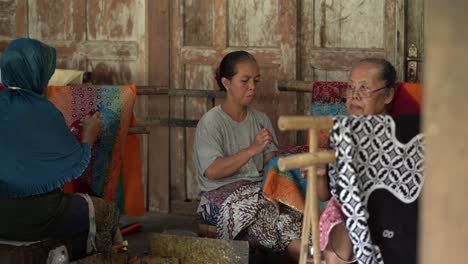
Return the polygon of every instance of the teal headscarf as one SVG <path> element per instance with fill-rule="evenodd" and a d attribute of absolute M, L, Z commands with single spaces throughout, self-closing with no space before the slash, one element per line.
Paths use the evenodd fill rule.
<path fill-rule="evenodd" d="M 55 70 L 56 54 L 54 49 L 36 40 L 21 38 L 13 41 L 4 51 L 0 59 L 0 67 L 2 82 L 7 88 L 0 91 L 0 198 L 21 197 L 44 193 L 48 192 L 60 187 L 65 183 L 80 176 L 88 165 L 91 155 L 90 146 L 77 141 L 68 127 L 62 114 L 55 106 L 42 96 L 43 91 Z"/>

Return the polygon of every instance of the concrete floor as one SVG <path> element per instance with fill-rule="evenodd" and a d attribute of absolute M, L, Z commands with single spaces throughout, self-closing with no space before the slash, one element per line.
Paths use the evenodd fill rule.
<path fill-rule="evenodd" d="M 195 216 L 191 216 L 156 213 L 147 213 L 143 216 L 139 217 L 130 217 L 126 216 L 121 218 L 121 222 L 127 223 L 136 222 L 140 223 L 143 227 L 139 231 L 124 236 L 124 240 L 128 240 L 129 244 L 128 250 L 130 255 L 145 255 L 150 253 L 148 236 L 152 233 L 166 233 L 190 236 L 197 236 L 197 232 L 198 224 Z"/>

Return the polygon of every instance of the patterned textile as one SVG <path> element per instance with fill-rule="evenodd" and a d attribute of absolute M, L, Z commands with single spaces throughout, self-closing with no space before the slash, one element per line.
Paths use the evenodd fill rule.
<path fill-rule="evenodd" d="M 218 215 L 217 230 L 218 238 L 223 239 L 234 239 L 244 228 L 249 226 L 255 221 L 255 217 L 257 213 L 259 196 L 261 195 L 260 190 L 261 182 L 254 182 L 252 183 L 243 185 L 240 188 L 230 195 L 227 198 L 222 204 L 219 216 Z"/>
<path fill-rule="evenodd" d="M 143 194 L 142 189 L 138 140 L 133 136 L 127 137 L 128 126 L 135 122 L 132 113 L 136 95 L 136 88 L 133 84 L 129 86 L 73 86 L 69 87 L 57 86 L 48 86 L 46 94 L 49 100 L 62 112 L 67 124 L 79 142 L 82 136 L 82 118 L 97 111 L 101 112 L 101 116 L 103 123 L 103 128 L 92 150 L 92 158 L 88 168 L 82 177 L 65 186 L 65 190 L 69 192 L 80 192 L 92 194 L 113 202 L 120 202 L 119 207 L 124 209 L 123 212 L 130 214 L 142 214 L 144 210 L 143 205 Z M 132 149 L 131 155 L 125 155 L 125 149 Z M 126 202 L 129 198 L 133 202 Z M 129 141 L 134 143 L 128 146 Z"/>
<path fill-rule="evenodd" d="M 405 241 L 416 241 L 417 234 L 416 229 L 417 208 L 416 203 L 423 185 L 423 134 L 418 134 L 419 122 L 405 116 L 398 119 L 387 116 L 353 116 L 349 117 L 339 116 L 334 118 L 334 124 L 331 134 L 331 144 L 337 153 L 337 161 L 329 165 L 330 185 L 332 194 L 342 206 L 342 211 L 346 218 L 346 224 L 353 246 L 353 252 L 359 263 L 395 263 L 415 263 L 416 242 L 407 245 Z M 402 138 L 406 138 L 409 143 L 403 143 Z"/>
<path fill-rule="evenodd" d="M 261 194 L 261 182 L 252 182 L 242 186 L 236 191 L 227 197 L 223 203 L 218 217 L 217 230 L 218 238 L 223 239 L 236 239 L 244 230 L 246 235 L 245 239 L 249 240 L 254 246 L 260 246 L 276 252 L 283 252 L 291 240 L 300 239 L 301 229 L 302 214 L 288 209 L 279 210 Z"/>
<path fill-rule="evenodd" d="M 274 252 L 284 252 L 291 241 L 300 239 L 302 230 L 302 213 L 300 213 L 287 207 L 281 207 L 279 211 L 271 202 L 264 198 L 261 194 L 258 201 L 258 206 L 256 220 L 249 226 L 245 232 L 245 236 L 242 239 L 248 240 L 252 247 L 258 247 L 270 250 Z"/>
<path fill-rule="evenodd" d="M 343 223 L 344 219 L 344 216 L 341 210 L 341 206 L 333 196 L 328 203 L 323 213 L 321 214 L 320 219 L 319 227 L 320 231 L 320 250 L 324 251 L 329 241 L 330 233 L 333 228 L 337 225 Z"/>
<path fill-rule="evenodd" d="M 217 221 L 220 209 L 221 209 L 222 205 L 226 198 L 237 190 L 244 185 L 252 183 L 249 181 L 238 181 L 233 183 L 225 185 L 217 189 L 207 192 L 203 193 L 201 197 L 200 208 L 199 206 L 198 212 L 205 223 L 213 225 L 217 225 Z"/>
<path fill-rule="evenodd" d="M 311 112 L 310 114 L 314 116 L 341 115 L 347 114 L 346 104 L 345 91 L 348 83 L 342 82 L 314 82 L 312 90 Z"/>
<path fill-rule="evenodd" d="M 345 91 L 348 83 L 342 82 L 332 82 L 321 81 L 313 83 L 312 95 L 310 109 L 310 115 L 315 116 L 323 116 L 346 115 L 347 111 L 345 103 L 346 102 Z M 328 148 L 329 130 L 320 130 L 318 134 L 318 148 Z"/>
<path fill-rule="evenodd" d="M 293 154 L 285 154 L 273 157 L 268 163 L 266 167 L 262 183 L 262 188 L 264 196 L 275 204 L 279 209 L 279 202 L 303 213 L 305 202 L 305 196 L 307 183 L 306 179 L 302 177 L 300 169 L 297 169 L 285 171 L 280 171 L 278 167 L 278 162 L 279 158 L 291 155 Z"/>

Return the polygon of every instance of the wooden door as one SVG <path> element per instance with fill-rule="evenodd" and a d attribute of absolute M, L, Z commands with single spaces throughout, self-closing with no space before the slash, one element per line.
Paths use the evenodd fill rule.
<path fill-rule="evenodd" d="M 254 1 L 232 0 L 174 0 L 172 4 L 171 89 L 203 89 L 210 90 L 217 89 L 214 77 L 215 70 L 223 56 L 230 51 L 239 50 L 247 50 L 255 56 L 259 64 L 262 77 L 262 81 L 258 89 L 258 95 L 253 106 L 258 110 L 266 112 L 276 127 L 276 120 L 280 114 L 294 114 L 295 107 L 295 94 L 285 94 L 279 97 L 275 86 L 278 79 L 291 79 L 295 78 L 296 1 L 284 0 L 260 0 Z M 194 199 L 198 197 L 195 171 L 192 162 L 192 149 L 194 133 L 194 128 L 173 128 L 171 132 L 171 192 L 172 200 Z M 198 119 L 212 107 L 203 99 L 190 99 L 176 98 L 171 103 L 171 117 L 178 118 Z M 291 145 L 295 143 L 295 133 L 280 133 L 276 130 L 281 145 Z"/>
<path fill-rule="evenodd" d="M 302 33 L 299 39 L 300 43 L 301 60 L 298 64 L 303 79 L 313 81 L 342 81 L 347 80 L 348 72 L 353 62 L 366 57 L 380 57 L 388 59 L 396 68 L 399 77 L 403 76 L 404 13 L 404 0 L 350 0 L 346 1 L 334 0 L 302 0 L 300 24 Z"/>

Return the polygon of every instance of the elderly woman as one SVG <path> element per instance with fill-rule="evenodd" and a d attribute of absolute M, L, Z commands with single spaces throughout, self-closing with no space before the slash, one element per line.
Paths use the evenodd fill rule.
<path fill-rule="evenodd" d="M 36 40 L 30 39 L 18 39 L 11 42 L 3 52 L 0 63 L 2 82 L 5 88 L 0 91 L 0 208 L 2 215 L 0 219 L 0 238 L 19 241 L 34 241 L 50 238 L 64 240 L 72 260 L 93 252 L 110 252 L 115 235 L 118 234 L 118 211 L 111 205 L 101 199 L 64 193 L 61 188 L 65 183 L 81 176 L 87 167 L 91 156 L 91 149 L 101 129 L 101 121 L 98 113 L 83 119 L 83 141 L 78 142 L 66 124 L 63 116 L 55 106 L 43 97 L 43 91 L 55 70 L 56 60 L 56 50 Z"/>
<path fill-rule="evenodd" d="M 277 151 L 275 134 L 270 120 L 264 113 L 257 111 L 250 106 L 256 95 L 257 85 L 260 80 L 259 68 L 255 59 L 252 55 L 244 51 L 236 51 L 228 54 L 222 60 L 218 70 L 216 78 L 219 88 L 226 91 L 227 96 L 224 102 L 210 110 L 201 118 L 196 130 L 194 149 L 194 159 L 199 187 L 202 194 L 199 212 L 204 221 L 217 226 L 219 238 L 248 240 L 252 245 L 278 252 L 288 251 L 291 256 L 297 257 L 299 251 L 302 215 L 287 208 L 278 209 L 269 201 L 263 197 L 261 187 L 262 176 L 259 172 L 273 156 L 273 152 Z"/>
<path fill-rule="evenodd" d="M 368 58 L 360 61 L 353 66 L 348 81 L 348 87 L 346 91 L 346 107 L 350 115 L 378 115 L 385 114 L 387 108 L 393 99 L 396 77 L 396 72 L 393 66 L 387 61 L 383 59 Z M 321 217 L 320 225 L 321 235 L 321 242 L 320 247 L 324 252 L 325 258 L 327 263 L 347 263 L 352 262 L 352 245 L 345 226 L 343 222 L 344 217 L 341 211 L 341 205 L 332 197 Z M 317 185 L 319 198 L 324 201 L 330 199 L 330 191 L 328 185 L 328 179 L 325 168 L 318 169 L 318 181 Z"/>

